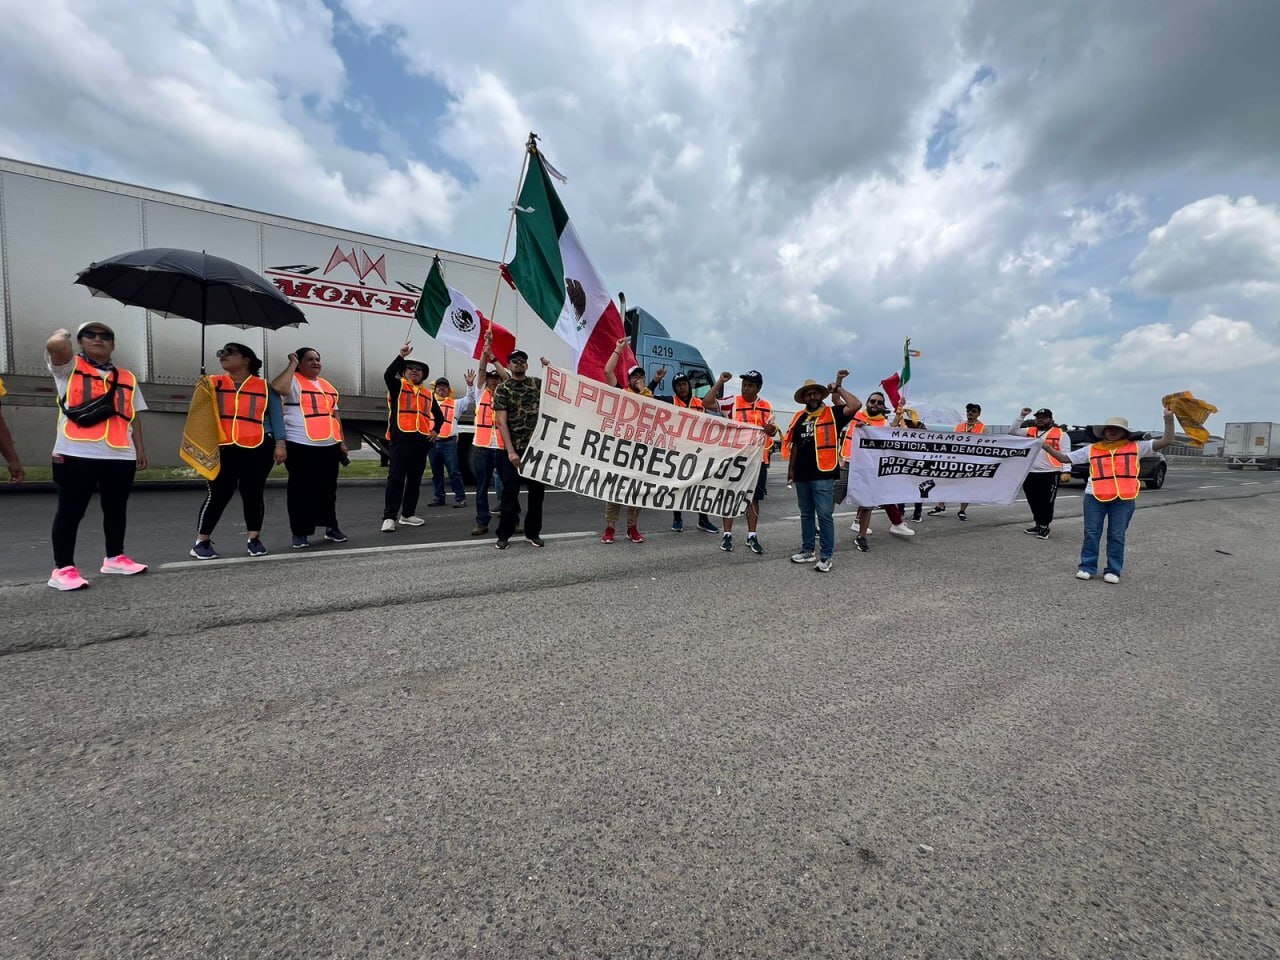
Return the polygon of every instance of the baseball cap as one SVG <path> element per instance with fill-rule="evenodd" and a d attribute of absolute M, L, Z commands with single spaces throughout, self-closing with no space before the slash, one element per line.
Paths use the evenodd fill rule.
<path fill-rule="evenodd" d="M 1034 412 L 1034 416 L 1037 417 L 1045 416 L 1052 419 L 1053 415 L 1052 411 L 1047 408 L 1042 408 Z"/>
<path fill-rule="evenodd" d="M 672 379 L 672 383 L 673 385 L 678 382 L 689 382 L 689 377 L 684 373 L 677 373 Z"/>
<path fill-rule="evenodd" d="M 527 362 L 528 358 L 527 352 L 518 349 L 510 352 L 509 356 L 509 360 L 523 359 Z"/>
<path fill-rule="evenodd" d="M 103 330 L 114 337 L 115 331 L 108 325 L 99 321 L 93 320 L 80 324 L 76 331 L 76 336 L 77 340 L 86 330 L 93 328 L 99 328 Z"/>
<path fill-rule="evenodd" d="M 638 374 L 643 376 L 644 372 L 643 367 L 637 365 L 630 368 L 628 372 L 628 378 L 634 377 Z"/>
<path fill-rule="evenodd" d="M 750 370 L 740 376 L 740 379 L 753 381 L 759 385 L 763 385 L 763 378 L 760 372 L 756 370 Z"/>
<path fill-rule="evenodd" d="M 966 403 L 965 408 L 967 410 L 974 410 L 981 411 L 981 405 L 976 403 Z"/>
<path fill-rule="evenodd" d="M 496 369 L 485 369 L 484 376 L 486 379 L 491 378 L 498 378 L 499 374 Z"/>
<path fill-rule="evenodd" d="M 446 377 L 442 376 L 437 378 L 434 382 L 435 385 L 449 385 L 449 381 Z"/>

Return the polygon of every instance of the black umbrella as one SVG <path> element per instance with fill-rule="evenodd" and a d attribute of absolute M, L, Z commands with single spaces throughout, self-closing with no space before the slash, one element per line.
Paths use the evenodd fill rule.
<path fill-rule="evenodd" d="M 273 330 L 307 322 L 301 310 L 270 282 L 248 268 L 226 259 L 195 251 L 170 248 L 148 248 L 95 262 L 79 273 L 75 283 L 88 287 L 94 296 L 109 297 L 128 305 L 139 306 L 166 316 L 186 317 L 201 324 L 201 373 L 204 373 L 204 327 L 213 323 L 243 328 L 259 327 Z"/>

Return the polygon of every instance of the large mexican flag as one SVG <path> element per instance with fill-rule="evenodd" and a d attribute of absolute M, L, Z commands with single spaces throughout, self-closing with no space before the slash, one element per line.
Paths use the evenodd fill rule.
<path fill-rule="evenodd" d="M 581 376 L 604 381 L 604 367 L 624 333 L 621 315 L 586 253 L 551 182 L 543 158 L 535 148 L 530 148 L 530 160 L 516 207 L 517 242 L 515 255 L 507 269 L 512 281 L 531 309 L 572 348 L 576 372 Z M 628 370 L 636 364 L 634 355 L 628 345 L 615 371 L 624 386 Z"/>
<path fill-rule="evenodd" d="M 469 298 L 446 284 L 441 269 L 439 257 L 435 257 L 427 277 L 414 315 L 420 327 L 432 337 L 441 341 L 446 345 L 475 359 L 481 356 L 486 332 L 492 330 L 492 356 L 504 365 L 508 362 L 510 352 L 516 347 L 514 337 L 508 330 L 486 318 Z"/>

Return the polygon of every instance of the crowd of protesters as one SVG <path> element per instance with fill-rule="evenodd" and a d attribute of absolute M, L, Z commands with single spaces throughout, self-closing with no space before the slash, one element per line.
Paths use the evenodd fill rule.
<path fill-rule="evenodd" d="M 476 482 L 474 537 L 488 534 L 492 520 L 488 492 L 492 483 L 499 501 L 495 548 L 505 551 L 515 535 L 541 548 L 544 485 L 519 473 L 538 420 L 541 380 L 529 374 L 529 357 L 517 348 L 500 364 L 485 341 L 479 374 L 466 371 L 466 393 L 457 397 L 446 377 L 428 383 L 430 368 L 405 344 L 386 369 L 388 469 L 381 531 L 424 525 L 417 511 L 423 477 L 430 463 L 434 495 L 428 506 L 468 506 L 458 451 L 458 419 L 473 414 L 476 431 L 470 460 Z M 322 357 L 313 347 L 290 352 L 287 365 L 269 382 L 260 375 L 262 363 L 249 346 L 232 341 L 216 352 L 222 371 L 211 378 L 220 426 L 219 467 L 198 510 L 192 558 L 216 559 L 212 534 L 237 491 L 241 498 L 248 556 L 263 556 L 264 490 L 271 468 L 283 464 L 288 476 L 286 497 L 292 549 L 307 549 L 318 528 L 328 542 L 346 542 L 337 515 L 338 475 L 348 458 L 337 389 L 322 376 Z M 46 342 L 47 362 L 59 396 L 52 474 L 59 494 L 52 532 L 54 563 L 48 586 L 64 591 L 89 586 L 74 559 L 79 527 L 95 491 L 102 507 L 105 548 L 101 574 L 136 575 L 148 569 L 125 553 L 128 502 L 136 471 L 148 467 L 139 413 L 148 408 L 134 373 L 112 362 L 116 333 L 95 320 L 71 332 L 58 329 Z M 732 375 L 724 372 L 701 399 L 693 395 L 687 376 L 673 377 L 671 403 L 760 427 L 769 438 L 746 514 L 746 548 L 755 555 L 766 554 L 758 527 L 775 455 L 785 464 L 787 488 L 794 491 L 800 515 L 800 549 L 789 560 L 825 573 L 833 568 L 835 486 L 841 465 L 855 456 L 857 430 L 879 426 L 926 427 L 902 403 L 891 411 L 884 392 L 872 391 L 864 404 L 843 385 L 849 371 L 839 370 L 831 382 L 805 381 L 792 395 L 799 408 L 780 429 L 771 404 L 760 395 L 764 376 L 754 369 L 740 375 L 741 392 L 722 408 L 721 396 Z M 1020 410 L 1011 432 L 1040 440 L 1023 488 L 1033 521 L 1026 533 L 1049 540 L 1059 479 L 1072 463 L 1089 464 L 1089 478 L 1084 497 L 1084 537 L 1076 577 L 1088 581 L 1101 569 L 1106 583 L 1118 583 L 1123 566 L 1126 534 L 1139 492 L 1139 460 L 1173 443 L 1173 413 L 1166 407 L 1164 435 L 1152 441 L 1139 438 L 1119 416 L 1091 429 L 1093 442 L 1075 450 L 1048 408 Z M 894 536 L 913 537 L 903 504 L 858 504 L 853 525 L 855 550 L 868 552 L 873 511 L 883 510 Z M 641 366 L 632 366 L 623 378 L 616 370 L 628 342 L 620 340 L 604 371 L 608 383 L 649 398 L 654 394 Z M 0 449 L 12 482 L 22 482 L 26 472 L 0 412 Z M 700 513 L 696 529 L 719 536 L 719 550 L 733 552 L 735 517 L 721 517 L 722 528 Z M 601 542 L 612 545 L 624 504 L 607 502 Z M 981 405 L 970 403 L 955 433 L 982 433 Z M 625 532 L 631 543 L 643 543 L 640 508 L 627 505 Z M 683 514 L 673 514 L 671 531 L 684 532 Z M 922 504 L 916 502 L 910 521 L 922 522 Z M 945 515 L 946 503 L 936 503 L 929 516 Z M 961 503 L 956 517 L 966 521 L 968 504 Z M 527 491 L 523 512 L 518 494 Z"/>

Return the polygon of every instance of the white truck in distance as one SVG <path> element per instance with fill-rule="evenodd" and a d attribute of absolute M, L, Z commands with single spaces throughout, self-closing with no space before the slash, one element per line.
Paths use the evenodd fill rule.
<path fill-rule="evenodd" d="M 1229 469 L 1238 471 L 1251 464 L 1261 470 L 1280 470 L 1280 423 L 1266 422 L 1230 422 L 1225 427 L 1223 452 Z"/>

